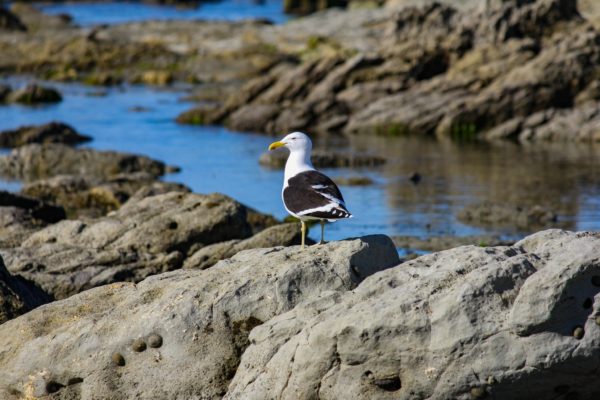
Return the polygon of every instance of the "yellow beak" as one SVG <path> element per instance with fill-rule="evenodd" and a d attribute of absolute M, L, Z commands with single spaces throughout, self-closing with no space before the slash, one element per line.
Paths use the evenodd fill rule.
<path fill-rule="evenodd" d="M 285 146 L 285 143 L 280 141 L 277 141 L 270 144 L 268 150 L 273 150 L 278 148 L 281 147 Z"/>

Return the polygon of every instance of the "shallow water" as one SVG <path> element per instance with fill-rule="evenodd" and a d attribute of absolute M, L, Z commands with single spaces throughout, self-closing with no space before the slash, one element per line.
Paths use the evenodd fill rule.
<path fill-rule="evenodd" d="M 488 201 L 525 206 L 539 204 L 559 212 L 562 227 L 580 230 L 600 230 L 600 147 L 581 144 L 541 144 L 519 145 L 515 143 L 483 144 L 461 144 L 417 138 L 352 137 L 348 140 L 336 140 L 317 143 L 323 147 L 336 147 L 382 155 L 389 160 L 386 165 L 376 168 L 324 170 L 332 177 L 366 175 L 375 181 L 375 185 L 341 188 L 349 208 L 356 215 L 353 219 L 332 224 L 327 227 L 327 238 L 336 239 L 378 233 L 393 235 L 416 235 L 497 233 L 507 236 L 517 236 L 525 233 L 514 229 L 501 227 L 484 229 L 466 225 L 456 220 L 455 213 L 467 204 Z M 258 158 L 274 138 L 263 135 L 233 132 L 221 127 L 203 127 L 179 125 L 174 122 L 175 116 L 192 105 L 180 100 L 184 93 L 180 90 L 160 90 L 142 86 L 102 89 L 73 84 L 51 84 L 63 93 L 64 101 L 55 105 L 32 107 L 13 105 L 0 107 L 0 130 L 58 120 L 72 125 L 79 131 L 95 138 L 88 146 L 98 149 L 110 149 L 145 154 L 182 168 L 182 173 L 166 176 L 166 180 L 183 182 L 199 193 L 222 192 L 248 205 L 281 218 L 286 216 L 280 197 L 283 173 L 258 166 Z M 416 186 L 407 177 L 416 170 L 424 177 Z M 1 186 L 17 191 L 19 184 L 3 182 Z M 9 83 L 18 87 L 24 81 L 12 79 Z M 310 235 L 318 240 L 318 228 Z M 134 107 L 143 107 L 146 111 L 133 111 Z"/>
<path fill-rule="evenodd" d="M 224 1 L 204 2 L 196 6 L 182 7 L 170 5 L 163 5 L 126 1 L 94 2 L 62 3 L 35 3 L 36 7 L 49 14 L 58 14 L 65 13 L 71 15 L 74 23 L 83 26 L 87 26 L 99 24 L 112 24 L 150 20 L 181 19 L 234 20 L 261 18 L 268 19 L 275 23 L 281 23 L 287 21 L 289 17 L 283 13 L 282 0 L 222 0 Z"/>

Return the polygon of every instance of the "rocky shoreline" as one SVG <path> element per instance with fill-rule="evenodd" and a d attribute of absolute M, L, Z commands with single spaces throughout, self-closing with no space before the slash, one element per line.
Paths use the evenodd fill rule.
<path fill-rule="evenodd" d="M 296 130 L 324 133 L 399 135 L 414 134 L 466 140 L 492 139 L 600 141 L 597 128 L 599 96 L 595 77 L 600 56 L 600 32 L 595 24 L 597 8 L 581 3 L 587 13 L 582 14 L 572 0 L 539 0 L 518 2 L 491 1 L 487 6 L 455 8 L 443 2 L 396 8 L 329 10 L 276 26 L 260 21 L 226 22 L 204 21 L 157 21 L 85 28 L 48 16 L 19 3 L 12 7 L 13 14 L 29 28 L 25 31 L 10 26 L 0 33 L 0 71 L 7 73 L 30 73 L 53 80 L 74 80 L 103 85 L 133 82 L 162 85 L 178 81 L 192 82 L 196 90 L 191 97 L 202 101 L 201 105 L 181 115 L 178 121 L 195 124 L 224 124 L 237 130 L 273 133 Z"/>
<path fill-rule="evenodd" d="M 497 236 L 428 237 L 369 235 L 300 249 L 298 224 L 286 223 L 219 193 L 197 194 L 184 185 L 160 180 L 179 168 L 142 155 L 77 147 L 93 139 L 64 123 L 54 122 L 0 132 L 0 147 L 13 149 L 0 157 L 0 176 L 24 182 L 19 193 L 0 191 L 0 399 L 8 399 L 342 399 L 597 399 L 600 395 L 597 373 L 600 350 L 600 233 L 547 229 L 513 242 Z M 47 16 L 21 2 L 0 11 L 0 71 L 99 85 L 133 82 L 161 85 L 184 81 L 192 83 L 199 106 L 179 116 L 180 123 L 223 124 L 236 129 L 266 133 L 308 128 L 315 134 L 371 135 L 430 135 L 442 140 L 500 139 L 598 141 L 599 95 L 596 80 L 600 63 L 600 31 L 593 15 L 579 13 L 576 2 L 565 0 L 487 1 L 485 7 L 453 7 L 444 2 L 372 9 L 328 10 L 277 27 L 264 21 L 222 22 L 166 21 L 80 28 L 65 16 Z M 562 226 L 557 214 L 546 208 L 484 203 L 467 206 L 456 217 L 471 226 L 508 225 L 530 230 Z M 389 160 L 368 154 L 316 151 L 314 163 L 321 167 L 379 167 Z M 60 101 L 60 95 L 37 85 L 18 89 L 0 87 L 0 102 Z M 280 155 L 269 154 L 256 161 L 275 169 L 283 167 Z M 401 260 L 397 248 L 433 252 Z M 371 178 L 358 176 L 337 183 L 368 186 Z M 416 172 L 402 179 L 413 189 L 424 178 Z M 295 8 L 309 10 L 311 3 L 290 2 Z"/>
<path fill-rule="evenodd" d="M 116 283 L 95 288 L 37 308 L 0 326 L 0 364 L 5 366 L 0 377 L 0 393 L 6 400 L 27 397 L 71 398 L 291 398 L 426 399 L 518 398 L 564 396 L 592 400 L 600 391 L 596 376 L 600 330 L 596 304 L 600 289 L 599 234 L 550 230 L 534 234 L 511 246 L 489 247 L 464 246 L 401 263 L 389 237 L 373 236 L 308 247 L 304 252 L 297 246 L 246 250 L 207 269 L 186 269 L 161 273 L 137 283 Z M 2 284 L 14 287 L 10 277 L 3 273 Z M 12 291 L 23 293 L 23 286 Z"/>

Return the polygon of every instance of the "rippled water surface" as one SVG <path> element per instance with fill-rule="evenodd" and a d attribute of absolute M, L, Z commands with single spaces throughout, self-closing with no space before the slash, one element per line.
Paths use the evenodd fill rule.
<path fill-rule="evenodd" d="M 524 206 L 539 204 L 559 213 L 562 226 L 571 229 L 600 229 L 600 147 L 581 144 L 536 144 L 520 145 L 516 143 L 480 144 L 461 144 L 414 138 L 353 137 L 348 140 L 330 140 L 317 146 L 378 154 L 387 158 L 389 163 L 379 168 L 325 170 L 331 177 L 362 175 L 370 176 L 376 184 L 360 187 L 342 187 L 346 201 L 355 218 L 330 225 L 327 229 L 329 239 L 336 239 L 374 233 L 409 235 L 498 233 L 505 235 L 518 235 L 524 233 L 508 228 L 478 228 L 465 225 L 456 219 L 456 212 L 468 204 L 485 201 Z M 166 176 L 167 180 L 183 182 L 199 193 L 223 192 L 246 204 L 281 218 L 286 215 L 280 199 L 283 172 L 260 167 L 257 160 L 274 138 L 263 135 L 233 132 L 221 127 L 204 127 L 177 125 L 174 121 L 176 115 L 192 105 L 179 99 L 186 94 L 175 90 L 159 90 L 141 86 L 101 89 L 74 84 L 51 84 L 63 92 L 64 100 L 60 104 L 38 107 L 0 106 L 0 130 L 58 120 L 71 124 L 79 131 L 95 138 L 88 146 L 98 149 L 110 149 L 145 154 L 182 168 L 182 173 Z M 419 172 L 423 178 L 417 186 L 407 178 L 412 172 Z M 19 184 L 3 182 L 2 186 L 17 190 Z M 17 87 L 25 82 L 12 79 L 11 83 Z"/>
<path fill-rule="evenodd" d="M 222 20 L 240 20 L 254 18 L 266 18 L 275 23 L 285 22 L 288 18 L 283 12 L 282 0 L 225 0 L 202 2 L 196 6 L 185 7 L 122 1 L 99 2 L 59 3 L 36 3 L 37 7 L 49 14 L 57 14 L 66 13 L 72 16 L 75 23 L 84 26 L 99 24 L 112 24 L 137 21 L 165 19 L 199 19 Z"/>

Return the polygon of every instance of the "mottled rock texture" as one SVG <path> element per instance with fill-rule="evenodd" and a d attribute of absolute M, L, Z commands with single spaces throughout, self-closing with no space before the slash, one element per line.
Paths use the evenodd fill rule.
<path fill-rule="evenodd" d="M 48 396 L 59 399 L 91 399 L 100 398 L 123 399 L 218 399 L 227 393 L 229 383 L 236 373 L 241 356 L 250 343 L 248 335 L 256 327 L 308 300 L 314 301 L 326 292 L 325 305 L 332 293 L 341 293 L 353 289 L 366 277 L 398 263 L 398 256 L 389 238 L 382 236 L 369 236 L 300 250 L 299 246 L 244 251 L 206 270 L 180 270 L 151 277 L 137 284 L 122 283 L 103 286 L 42 307 L 0 326 L 0 363 L 3 367 L 0 376 L 0 398 L 7 399 Z"/>
<path fill-rule="evenodd" d="M 147 197 L 141 200 L 127 203 L 117 210 L 101 218 L 89 220 L 64 220 L 32 234 L 17 247 L 3 249 L 1 253 L 9 270 L 33 281 L 56 298 L 63 298 L 93 287 L 119 281 L 139 281 L 150 275 L 180 268 L 185 258 L 204 246 L 235 239 L 247 239 L 252 233 L 244 206 L 228 197 L 220 194 L 203 195 L 180 192 L 170 192 L 165 194 Z"/>
<path fill-rule="evenodd" d="M 600 326 L 596 321 L 600 311 L 600 235 L 596 233 L 578 233 L 550 230 L 532 235 L 510 247 L 487 248 L 467 246 L 425 256 L 369 277 L 351 292 L 323 294 L 320 298 L 308 301 L 254 329 L 249 336 L 250 345 L 244 353 L 239 367 L 226 395 L 225 399 L 306 398 L 337 399 L 470 399 L 474 398 L 525 399 L 577 398 L 591 400 L 600 397 L 600 384 L 595 376 L 600 365 Z"/>

